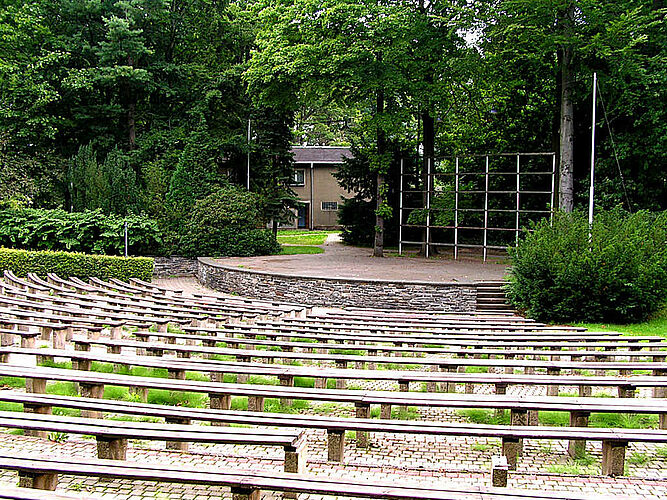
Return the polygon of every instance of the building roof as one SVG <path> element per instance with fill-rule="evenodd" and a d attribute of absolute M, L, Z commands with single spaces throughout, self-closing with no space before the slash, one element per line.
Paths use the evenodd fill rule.
<path fill-rule="evenodd" d="M 325 163 L 340 164 L 343 158 L 351 158 L 352 154 L 349 147 L 321 146 L 292 146 L 292 152 L 294 155 L 295 163 Z"/>

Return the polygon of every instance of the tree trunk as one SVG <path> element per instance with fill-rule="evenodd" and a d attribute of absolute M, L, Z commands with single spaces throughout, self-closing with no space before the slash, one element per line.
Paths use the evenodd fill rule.
<path fill-rule="evenodd" d="M 385 134 L 381 124 L 378 119 L 376 142 L 378 160 L 376 165 L 377 171 L 376 202 L 376 221 L 373 257 L 384 257 L 384 219 L 381 210 L 385 204 L 384 186 L 385 182 L 384 161 L 384 156 L 386 148 L 386 143 Z M 384 91 L 378 87 L 376 99 L 376 117 L 381 117 L 384 112 Z M 379 63 L 382 59 L 381 54 L 377 54 L 377 60 Z"/>
<path fill-rule="evenodd" d="M 127 122 L 128 128 L 129 149 L 132 150 L 136 149 L 136 126 L 135 122 L 136 102 L 130 102 L 128 106 Z"/>
<path fill-rule="evenodd" d="M 573 76 L 573 48 L 565 44 L 562 49 L 561 74 L 561 110 L 560 133 L 559 197 L 559 209 L 565 212 L 572 212 L 574 207 L 574 108 L 572 98 Z M 574 13 L 574 6 L 569 6 L 563 20 L 565 24 L 565 33 L 569 31 Z"/>
<path fill-rule="evenodd" d="M 428 190 L 430 186 L 429 171 L 429 161 L 433 161 L 435 154 L 435 120 L 428 110 L 424 110 L 421 115 L 423 128 L 423 157 L 422 180 L 422 185 L 424 186 L 423 203 L 424 208 L 426 208 L 428 199 Z M 427 252 L 427 246 L 430 246 L 431 240 L 427 241 L 427 232 L 425 228 L 422 233 L 422 239 L 423 243 L 420 249 L 419 256 L 426 256 Z M 430 250 L 432 254 L 436 248 L 431 246 Z M 427 79 L 432 83 L 432 78 Z"/>

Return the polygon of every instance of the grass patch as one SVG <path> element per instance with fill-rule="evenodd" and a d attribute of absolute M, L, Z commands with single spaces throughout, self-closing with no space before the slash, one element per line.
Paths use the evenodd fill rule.
<path fill-rule="evenodd" d="M 208 376 L 203 373 L 199 372 L 187 372 L 186 375 L 186 380 L 196 381 L 203 382 L 207 382 L 210 380 Z"/>
<path fill-rule="evenodd" d="M 458 414 L 468 419 L 470 422 L 479 424 L 502 425 L 509 425 L 510 421 L 510 416 L 508 411 L 503 412 L 501 415 L 496 415 L 494 410 L 476 409 L 467 409 L 463 410 L 458 410 Z"/>
<path fill-rule="evenodd" d="M 552 473 L 559 474 L 581 475 L 585 473 L 584 468 L 580 465 L 573 462 L 565 464 L 559 464 L 551 465 L 547 467 L 547 471 Z"/>
<path fill-rule="evenodd" d="M 81 415 L 81 410 L 77 409 L 69 408 L 58 407 L 54 407 L 52 411 L 53 415 L 73 417 L 80 417 Z"/>
<path fill-rule="evenodd" d="M 19 388 L 25 388 L 25 378 L 17 377 L 7 376 L 0 378 L 0 386 L 4 387 Z"/>
<path fill-rule="evenodd" d="M 656 455 L 660 457 L 667 458 L 667 446 L 661 446 L 656 449 Z"/>
<path fill-rule="evenodd" d="M 488 373 L 488 367 L 480 366 L 466 366 L 465 368 L 465 372 L 468 373 Z"/>
<path fill-rule="evenodd" d="M 579 323 L 574 326 L 584 326 L 592 331 L 615 331 L 623 334 L 632 335 L 646 335 L 667 337 L 667 305 L 645 322 L 630 324 L 589 323 Z"/>
<path fill-rule="evenodd" d="M 163 420 L 159 417 L 141 416 L 121 415 L 108 415 L 106 418 L 109 420 L 117 421 L 140 422 L 160 423 Z"/>
<path fill-rule="evenodd" d="M 324 253 L 324 249 L 316 246 L 282 246 L 279 254 L 284 255 L 310 254 L 319 254 Z"/>
<path fill-rule="evenodd" d="M 365 353 L 361 350 L 349 349 L 332 349 L 331 351 L 330 349 L 330 354 L 350 355 L 351 356 L 361 356 Z"/>
<path fill-rule="evenodd" d="M 632 452 L 626 461 L 630 464 L 639 466 L 647 464 L 651 461 L 650 457 L 644 453 L 636 452 Z"/>
<path fill-rule="evenodd" d="M 160 404 L 174 406 L 181 406 L 197 408 L 202 408 L 206 406 L 208 396 L 204 393 L 199 393 L 175 391 L 171 391 L 156 389 L 150 389 L 148 395 L 147 402 L 153 404 Z"/>
<path fill-rule="evenodd" d="M 0 402 L 0 411 L 4 411 L 21 412 L 23 411 L 23 406 L 21 403 L 5 402 Z"/>
<path fill-rule="evenodd" d="M 308 401 L 302 400 L 297 399 L 293 400 L 291 405 L 285 405 L 281 404 L 279 399 L 275 398 L 266 398 L 264 405 L 264 411 L 274 413 L 283 413 L 294 414 L 298 413 L 303 410 L 310 408 L 310 404 Z"/>
<path fill-rule="evenodd" d="M 52 382 L 47 385 L 46 389 L 46 393 L 49 394 L 59 395 L 66 396 L 72 396 L 74 397 L 79 395 L 76 387 L 74 382 Z"/>
<path fill-rule="evenodd" d="M 42 362 L 38 363 L 38 366 L 53 368 L 66 369 L 72 369 L 72 365 L 71 361 L 67 361 L 57 362 L 50 360 L 43 360 Z"/>
<path fill-rule="evenodd" d="M 329 235 L 326 233 L 312 233 L 290 234 L 281 234 L 279 233 L 277 237 L 278 242 L 282 244 L 299 245 L 323 245 Z"/>

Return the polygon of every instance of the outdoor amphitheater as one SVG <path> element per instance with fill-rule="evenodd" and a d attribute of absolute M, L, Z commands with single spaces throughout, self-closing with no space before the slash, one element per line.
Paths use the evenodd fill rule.
<path fill-rule="evenodd" d="M 666 497 L 667 347 L 663 337 L 622 335 L 608 330 L 597 332 L 578 327 L 547 325 L 522 317 L 506 307 L 499 283 L 476 284 L 477 311 L 328 307 L 294 302 L 251 299 L 206 289 L 193 278 L 155 282 L 65 278 L 55 275 L 18 277 L 7 270 L 0 285 L 1 358 L 0 464 L 1 498 L 244 499 L 272 498 L 513 499 L 543 498 Z"/>

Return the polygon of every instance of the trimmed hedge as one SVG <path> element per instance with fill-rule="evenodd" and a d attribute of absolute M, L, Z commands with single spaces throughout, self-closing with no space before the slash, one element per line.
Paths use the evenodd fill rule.
<path fill-rule="evenodd" d="M 662 306 L 667 298 L 667 212 L 658 213 L 640 212 L 629 215 L 619 210 L 598 213 L 592 228 L 592 237 L 589 242 L 589 226 L 585 213 L 557 214 L 552 225 L 546 219 L 536 225 L 533 233 L 529 234 L 514 248 L 509 249 L 512 260 L 512 268 L 507 293 L 510 302 L 529 316 L 542 321 L 555 322 L 581 321 L 594 322 L 605 321 L 623 323 L 645 320 Z"/>
<path fill-rule="evenodd" d="M 41 251 L 34 251 L 0 248 L 0 271 L 9 270 L 18 276 L 24 277 L 30 271 L 40 276 L 44 276 L 51 271 L 62 277 L 77 277 L 81 278 L 96 277 L 103 279 L 115 278 L 126 281 L 130 278 L 138 278 L 143 280 L 150 281 L 153 274 L 154 262 L 152 258 L 142 257 L 124 257 L 81 254 L 83 253 Z"/>

